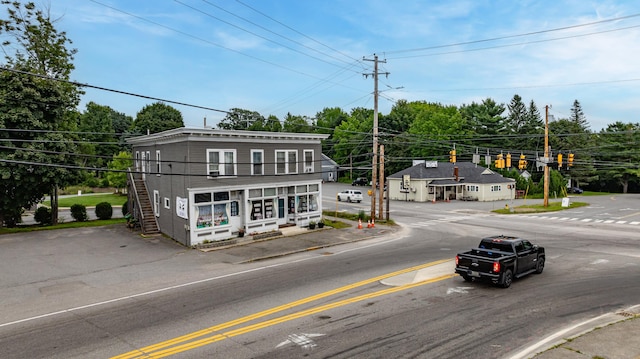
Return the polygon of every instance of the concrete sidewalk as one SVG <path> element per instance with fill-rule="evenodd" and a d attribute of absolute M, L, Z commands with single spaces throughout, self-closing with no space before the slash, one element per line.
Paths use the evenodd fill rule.
<path fill-rule="evenodd" d="M 251 262 L 308 251 L 318 250 L 325 248 L 395 233 L 403 229 L 398 226 L 392 226 L 376 225 L 372 228 L 367 228 L 367 223 L 364 224 L 362 229 L 358 229 L 358 222 L 339 219 L 339 221 L 349 223 L 351 227 L 340 229 L 335 229 L 329 226 L 312 230 L 296 226 L 282 228 L 277 232 L 272 233 L 272 236 L 265 237 L 248 235 L 219 243 L 213 243 L 208 247 L 200 246 L 198 249 L 204 252 L 221 251 L 242 259 L 242 262 Z M 325 218 L 325 221 L 330 221 L 334 218 Z"/>

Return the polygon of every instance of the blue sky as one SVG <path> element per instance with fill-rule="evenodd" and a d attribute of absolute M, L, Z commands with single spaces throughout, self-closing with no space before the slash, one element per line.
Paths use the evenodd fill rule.
<path fill-rule="evenodd" d="M 551 105 L 550 114 L 557 118 L 568 118 L 574 99 L 580 102 L 592 130 L 597 131 L 616 121 L 639 123 L 640 95 L 640 2 L 572 0 L 538 1 L 441 1 L 325 0 L 321 1 L 259 0 L 53 0 L 50 5 L 52 16 L 60 18 L 56 26 L 65 32 L 78 50 L 72 79 L 78 82 L 226 111 L 236 107 L 260 112 L 265 117 L 272 114 L 283 120 L 287 113 L 312 117 L 326 107 L 340 107 L 347 112 L 356 107 L 373 108 L 373 80 L 362 75 L 373 71 L 373 62 L 361 60 L 378 55 L 381 60 L 380 71 L 390 73 L 380 78 L 379 113 L 388 114 L 396 100 L 420 100 L 458 106 L 487 98 L 506 104 L 518 93 L 528 105 L 532 99 L 544 115 L 544 105 Z M 87 88 L 80 109 L 90 100 L 131 116 L 154 101 Z M 171 104 L 183 113 L 186 126 L 201 127 L 206 116 L 208 126 L 215 125 L 225 114 L 216 111 Z"/>

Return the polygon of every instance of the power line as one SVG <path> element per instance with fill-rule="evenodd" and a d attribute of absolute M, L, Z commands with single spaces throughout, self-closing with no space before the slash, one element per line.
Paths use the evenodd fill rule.
<path fill-rule="evenodd" d="M 246 18 L 233 13 L 211 2 L 206 0 L 201 0 L 205 3 L 229 14 L 261 29 L 303 47 L 315 52 L 331 58 L 349 65 L 349 62 L 313 48 L 300 42 L 280 34 L 250 20 Z M 179 0 L 173 0 L 179 3 L 181 3 Z M 235 25 L 231 24 L 229 25 L 236 27 Z M 226 21 L 220 20 L 226 23 Z M 241 30 L 248 31 L 243 29 Z M 258 35 L 257 36 L 262 37 Z"/>
<path fill-rule="evenodd" d="M 117 93 L 125 95 L 137 97 L 163 102 L 195 108 L 224 113 L 231 113 L 227 111 L 204 106 L 194 105 L 182 102 L 155 97 L 133 93 L 120 90 L 111 89 L 99 86 L 58 78 L 52 77 L 31 72 L 23 71 L 0 66 L 0 70 L 19 74 L 32 76 L 44 79 L 56 81 L 74 85 L 79 87 L 83 87 L 97 89 L 99 90 Z"/>
<path fill-rule="evenodd" d="M 264 63 L 288 71 L 312 78 L 320 80 L 319 77 L 309 74 L 266 60 L 257 57 L 219 44 L 211 41 L 168 26 L 145 18 L 119 9 L 109 5 L 100 2 L 96 0 L 89 0 L 92 2 L 105 7 L 124 14 L 166 29 L 188 37 L 214 46 L 226 50 Z"/>
<path fill-rule="evenodd" d="M 392 54 L 423 51 L 451 47 L 466 45 L 489 42 L 514 38 L 523 37 L 571 29 L 616 21 L 639 17 L 640 13 L 636 14 L 608 19 L 593 22 L 562 27 L 519 34 L 491 38 L 485 39 L 462 42 L 450 44 L 438 45 L 426 47 L 410 49 L 387 51 L 383 52 L 386 54 Z M 608 32 L 607 30 L 602 32 Z"/>
<path fill-rule="evenodd" d="M 210 17 L 226 24 L 240 30 L 262 39 L 280 46 L 297 53 L 325 63 L 334 66 L 340 66 L 325 60 L 309 54 L 303 52 L 288 46 L 277 42 L 266 37 L 231 23 L 204 11 L 182 2 L 178 0 L 173 1 L 202 14 Z M 218 7 L 217 6 L 207 2 L 209 5 Z M 339 61 L 343 62 L 342 60 Z"/>
<path fill-rule="evenodd" d="M 295 29 L 272 17 L 258 10 L 239 0 L 235 0 L 240 4 L 265 17 L 296 33 L 318 44 L 327 48 L 348 58 L 356 61 L 360 62 L 360 60 L 331 47 L 303 33 Z"/>

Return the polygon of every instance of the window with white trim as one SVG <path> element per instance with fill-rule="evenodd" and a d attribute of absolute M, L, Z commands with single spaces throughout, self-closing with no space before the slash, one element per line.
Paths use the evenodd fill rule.
<path fill-rule="evenodd" d="M 492 185 L 491 188 L 492 193 L 494 191 L 501 191 L 501 186 L 499 185 Z"/>
<path fill-rule="evenodd" d="M 146 173 L 151 173 L 151 160 L 150 151 L 146 151 Z"/>
<path fill-rule="evenodd" d="M 250 216 L 250 220 L 254 221 L 273 218 L 277 217 L 277 210 L 276 206 L 277 198 L 277 193 L 276 188 L 257 188 L 249 190 Z"/>
<path fill-rule="evenodd" d="M 235 161 L 236 155 L 236 149 L 230 150 L 207 149 L 207 174 L 209 178 L 213 178 L 221 176 L 235 176 L 237 172 L 237 165 Z"/>
<path fill-rule="evenodd" d="M 231 202 L 229 191 L 221 191 L 219 192 L 212 192 L 198 193 L 194 194 L 194 202 L 196 213 L 196 229 L 200 229 L 214 227 L 229 226 L 229 212 L 231 208 Z"/>
<path fill-rule="evenodd" d="M 153 192 L 154 203 L 153 201 L 153 208 L 155 216 L 158 217 L 160 216 L 160 196 L 159 191 L 155 190 Z"/>
<path fill-rule="evenodd" d="M 264 173 L 264 150 L 251 150 L 252 175 L 263 175 Z"/>
<path fill-rule="evenodd" d="M 314 151 L 312 150 L 304 150 L 304 159 L 303 157 L 304 165 L 304 172 L 306 173 L 310 173 L 314 172 Z"/>
<path fill-rule="evenodd" d="M 157 176 L 160 176 L 161 172 L 161 154 L 160 150 L 156 150 L 156 172 Z"/>
<path fill-rule="evenodd" d="M 319 206 L 318 202 L 319 196 L 319 185 L 301 185 L 296 187 L 295 191 L 296 193 L 296 203 L 297 213 L 301 214 L 311 212 L 315 212 L 319 210 Z"/>
<path fill-rule="evenodd" d="M 276 174 L 293 174 L 298 173 L 297 164 L 297 150 L 276 150 Z"/>
<path fill-rule="evenodd" d="M 141 165 L 140 169 L 142 173 L 143 173 L 147 172 L 146 165 L 147 167 L 147 162 L 145 153 L 143 150 L 141 153 Z"/>

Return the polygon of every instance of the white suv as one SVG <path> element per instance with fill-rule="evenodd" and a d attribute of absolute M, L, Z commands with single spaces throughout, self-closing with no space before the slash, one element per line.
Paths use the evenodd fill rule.
<path fill-rule="evenodd" d="M 345 190 L 337 194 L 337 197 L 338 201 L 356 202 L 360 203 L 363 199 L 363 195 L 361 191 L 359 190 Z"/>

